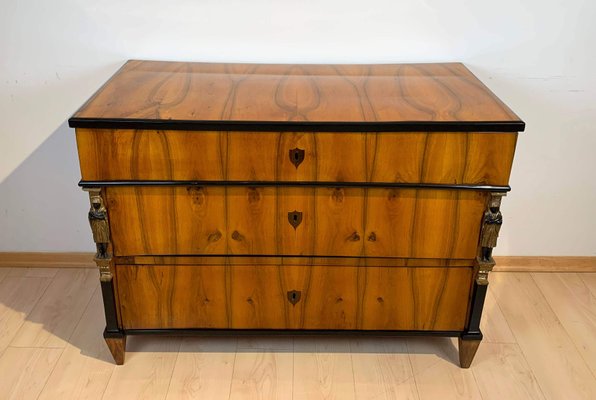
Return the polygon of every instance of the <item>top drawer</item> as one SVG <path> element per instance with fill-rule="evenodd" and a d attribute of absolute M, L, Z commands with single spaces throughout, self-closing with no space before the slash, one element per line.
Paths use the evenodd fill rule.
<path fill-rule="evenodd" d="M 422 183 L 484 185 L 508 185 L 517 133 L 413 133 L 255 132 L 216 132 L 88 129 L 78 128 L 76 135 L 83 181 L 154 180 L 199 181 L 329 182 Z"/>

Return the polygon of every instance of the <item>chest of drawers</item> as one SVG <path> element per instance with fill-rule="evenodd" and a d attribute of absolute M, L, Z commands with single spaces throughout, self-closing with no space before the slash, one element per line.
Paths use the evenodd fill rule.
<path fill-rule="evenodd" d="M 508 185 L 517 136 L 525 124 L 461 64 L 347 65 L 284 65 L 220 64 L 129 61 L 68 121 L 75 129 L 82 177 L 80 186 L 89 193 L 91 205 L 88 216 L 97 250 L 95 260 L 99 268 L 106 318 L 105 339 L 118 365 L 124 362 L 126 334 L 239 334 L 270 333 L 309 334 L 346 332 L 379 335 L 430 334 L 459 337 L 460 364 L 468 368 L 482 337 L 479 325 L 492 257 L 502 219 L 499 207 Z"/>

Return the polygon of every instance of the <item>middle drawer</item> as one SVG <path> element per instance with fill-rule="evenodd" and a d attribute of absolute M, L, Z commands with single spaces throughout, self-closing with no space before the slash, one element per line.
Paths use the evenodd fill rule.
<path fill-rule="evenodd" d="M 204 187 L 107 187 L 106 196 L 115 256 L 152 255 L 254 255 L 374 257 L 441 258 L 473 259 L 476 252 L 481 221 L 487 198 L 484 192 L 432 189 L 293 187 L 208 186 Z"/>

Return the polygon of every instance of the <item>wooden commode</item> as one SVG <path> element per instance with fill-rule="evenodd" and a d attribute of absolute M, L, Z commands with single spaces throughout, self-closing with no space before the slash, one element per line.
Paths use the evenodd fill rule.
<path fill-rule="evenodd" d="M 96 261 L 99 268 L 107 324 L 104 336 L 117 364 L 123 364 L 127 334 L 322 334 L 347 332 L 374 335 L 434 335 L 459 337 L 461 367 L 468 367 L 482 338 L 479 326 L 489 273 L 494 264 L 491 254 L 502 223 L 500 201 L 507 191 L 517 136 L 525 124 L 461 64 L 345 65 L 270 65 L 129 61 L 68 120 L 76 132 L 82 179 L 79 185 L 89 193 L 91 204 L 88 216 L 97 248 Z"/>

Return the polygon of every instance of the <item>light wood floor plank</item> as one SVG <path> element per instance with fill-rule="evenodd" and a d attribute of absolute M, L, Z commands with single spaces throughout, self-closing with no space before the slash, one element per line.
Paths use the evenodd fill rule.
<path fill-rule="evenodd" d="M 350 342 L 347 337 L 298 337 L 294 338 L 293 387 L 293 400 L 342 399 L 348 400 L 355 398 L 354 376 L 350 351 Z"/>
<path fill-rule="evenodd" d="M 103 397 L 107 400 L 124 400 L 141 399 L 146 400 L 165 399 L 180 347 L 181 339 L 172 337 L 134 337 L 127 338 L 127 351 L 124 365 L 115 367 Z"/>
<path fill-rule="evenodd" d="M 8 347 L 0 359 L 0 399 L 4 400 L 29 399 L 36 399 L 43 388 L 63 349 L 16 348 Z"/>
<path fill-rule="evenodd" d="M 584 361 L 570 338 L 529 273 L 496 273 L 491 275 L 491 284 L 493 291 L 514 335 L 544 394 L 547 399 L 596 399 L 596 382 L 590 370 Z"/>
<path fill-rule="evenodd" d="M 237 338 L 237 348 L 240 350 L 257 350 L 292 351 L 294 346 L 293 341 L 293 337 L 285 336 L 274 336 L 252 335 L 242 336 Z"/>
<path fill-rule="evenodd" d="M 91 296 L 97 286 L 98 278 L 97 271 L 90 269 L 61 269 L 54 278 L 44 294 L 30 314 L 10 345 L 17 347 L 31 347 L 62 348 L 66 347 L 69 338 L 73 332 L 89 302 Z"/>
<path fill-rule="evenodd" d="M 593 295 L 596 296 L 596 273 L 582 273 L 577 275 L 580 277 L 580 278 L 586 285 Z"/>
<path fill-rule="evenodd" d="M 535 273 L 531 275 L 544 296 L 576 346 L 580 354 L 591 370 L 596 377 L 596 297 L 585 284 L 583 280 L 576 273 Z"/>
<path fill-rule="evenodd" d="M 478 350 L 472 365 L 472 370 L 482 396 L 483 400 L 521 400 L 544 399 L 542 392 L 523 355 L 517 344 L 488 343 L 483 341 Z"/>
<path fill-rule="evenodd" d="M 259 350 L 239 349 L 235 361 L 230 394 L 230 399 L 234 400 L 238 399 L 261 400 L 292 399 L 293 355 L 291 351 L 283 350 L 272 351 L 268 350 Z"/>
<path fill-rule="evenodd" d="M 211 338 L 129 337 L 125 366 L 115 366 L 101 334 L 105 324 L 96 269 L 88 270 L 91 277 L 64 274 L 74 269 L 59 269 L 55 277 L 36 270 L 0 274 L 0 399 L 131 399 L 293 399 L 352 399 L 589 399 L 596 398 L 596 382 L 593 372 L 594 357 L 596 274 L 566 274 L 492 273 L 482 327 L 485 338 L 469 370 L 459 369 L 456 339 L 438 338 L 278 337 L 267 336 Z M 54 345 L 60 339 L 67 346 L 63 349 L 7 346 L 10 342 L 19 343 L 20 329 L 29 336 L 26 343 L 43 346 Z M 78 314 L 74 322 L 67 313 Z M 63 324 L 73 326 L 61 331 Z"/>
<path fill-rule="evenodd" d="M 421 400 L 449 399 L 482 399 L 471 369 L 460 369 L 458 361 L 457 339 L 449 338 L 416 337 L 407 339 L 407 344 L 418 393 Z"/>
<path fill-rule="evenodd" d="M 97 286 L 90 302 L 60 358 L 38 400 L 74 400 L 83 399 L 88 400 L 101 399 L 115 366 L 114 362 L 102 336 L 102 332 L 105 325 L 101 292 Z"/>
<path fill-rule="evenodd" d="M 6 277 L 0 284 L 0 355 L 2 354 L 13 339 L 25 321 L 27 317 L 46 289 L 51 282 L 51 278 Z"/>
<path fill-rule="evenodd" d="M 44 277 L 51 278 L 55 277 L 60 269 L 58 268 L 30 268 L 17 267 L 13 268 L 10 268 L 9 276 L 18 277 Z"/>
<path fill-rule="evenodd" d="M 406 339 L 382 337 L 372 338 L 355 338 L 351 340 L 350 348 L 352 355 L 352 364 L 354 373 L 355 393 L 358 400 L 385 400 L 401 399 L 406 400 L 419 398 L 407 350 Z"/>
<path fill-rule="evenodd" d="M 12 268 L 2 267 L 4 268 L 0 268 L 0 283 L 1 283 L 3 279 L 7 276 L 8 276 L 11 271 Z"/>
<path fill-rule="evenodd" d="M 228 399 L 231 385 L 237 346 L 236 338 L 230 337 L 199 337 L 197 338 L 187 338 L 183 339 L 175 366 L 166 399 L 172 400 L 195 399 Z"/>
<path fill-rule="evenodd" d="M 516 343 L 515 337 L 511 331 L 503 314 L 492 293 L 490 285 L 489 286 L 482 315 L 480 327 L 483 334 L 483 343 L 487 342 L 492 343 Z"/>

